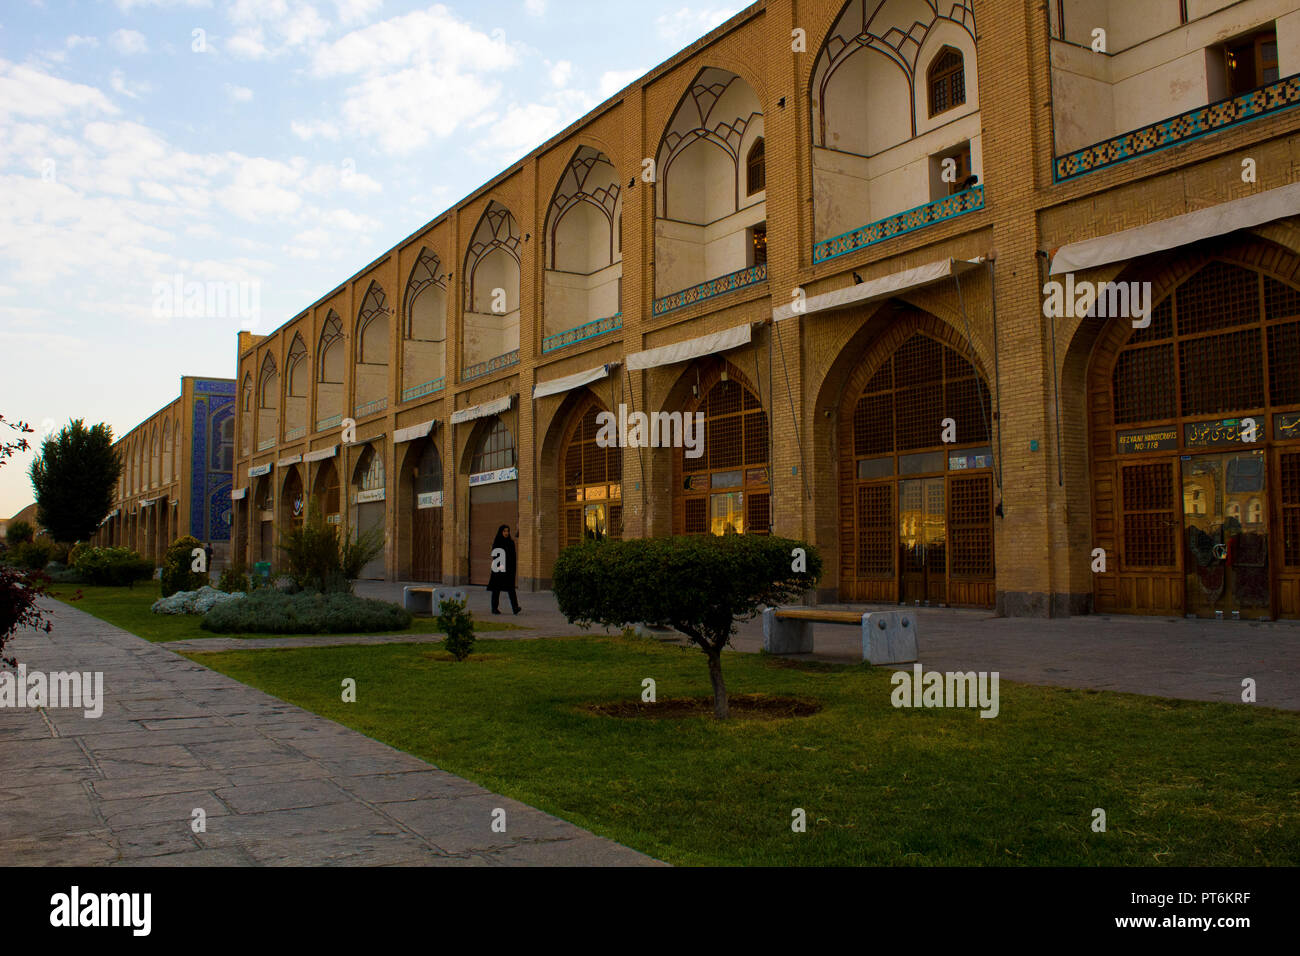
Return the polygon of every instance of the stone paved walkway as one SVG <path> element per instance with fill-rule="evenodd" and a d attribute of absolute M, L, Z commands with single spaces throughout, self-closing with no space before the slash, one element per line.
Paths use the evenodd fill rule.
<path fill-rule="evenodd" d="M 151 644 L 73 608 L 55 604 L 51 634 L 23 633 L 14 643 L 16 654 L 30 671 L 103 671 L 105 701 L 100 719 L 86 718 L 81 710 L 0 708 L 0 865 L 644 865 L 652 859 L 520 803 L 495 794 L 376 741 L 188 661 L 161 644 Z M 494 809 L 506 810 L 506 834 L 491 831 Z M 206 832 L 194 833 L 191 824 L 196 808 L 206 813 Z"/>

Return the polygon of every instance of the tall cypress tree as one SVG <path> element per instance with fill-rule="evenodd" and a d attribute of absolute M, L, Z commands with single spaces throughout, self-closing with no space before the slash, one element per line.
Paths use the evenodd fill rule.
<path fill-rule="evenodd" d="M 123 466 L 113 447 L 112 429 L 102 422 L 88 429 L 82 419 L 76 419 L 42 443 L 40 453 L 32 463 L 30 473 L 38 507 L 38 520 L 56 541 L 70 542 L 88 539 L 99 527 L 112 506 L 114 486 L 121 474 Z"/>

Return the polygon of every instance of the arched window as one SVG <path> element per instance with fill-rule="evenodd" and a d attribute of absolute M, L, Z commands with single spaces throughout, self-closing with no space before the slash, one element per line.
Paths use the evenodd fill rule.
<path fill-rule="evenodd" d="M 768 533 L 770 521 L 770 484 L 767 416 L 754 392 L 736 379 L 736 372 L 728 367 L 717 382 L 709 387 L 697 406 L 686 413 L 702 412 L 705 416 L 702 455 L 689 457 L 685 447 L 678 451 L 681 473 L 674 521 L 684 534 Z"/>
<path fill-rule="evenodd" d="M 476 474 L 514 467 L 516 463 L 515 454 L 515 445 L 513 435 L 501 419 L 497 418 L 491 428 L 485 435 L 472 460 L 471 473 Z"/>
<path fill-rule="evenodd" d="M 927 76 L 929 111 L 931 117 L 965 103 L 966 99 L 963 56 L 958 50 L 950 46 L 943 46 L 931 63 Z"/>
<path fill-rule="evenodd" d="M 590 540 L 621 536 L 622 501 L 621 496 L 621 480 L 622 460 L 621 448 L 611 443 L 603 447 L 596 441 L 600 430 L 597 419 L 604 408 L 598 401 L 588 398 L 589 404 L 572 425 L 561 456 L 561 499 L 560 548 Z"/>
<path fill-rule="evenodd" d="M 288 397 L 305 397 L 308 393 L 307 374 L 307 351 L 300 335 L 295 334 L 286 362 L 288 382 Z"/>
<path fill-rule="evenodd" d="M 323 326 L 319 347 L 319 381 L 323 383 L 341 384 L 344 378 L 343 332 L 340 319 L 337 313 L 331 310 Z"/>
<path fill-rule="evenodd" d="M 752 195 L 765 189 L 765 146 L 763 137 L 759 137 L 752 145 L 747 156 L 747 195 Z"/>
<path fill-rule="evenodd" d="M 242 386 L 242 411 L 247 412 L 251 411 L 252 407 L 252 398 L 253 390 L 251 373 L 245 373 Z"/>
<path fill-rule="evenodd" d="M 272 356 L 268 353 L 264 359 L 261 370 L 259 384 L 259 409 L 278 409 L 278 375 L 276 365 Z"/>

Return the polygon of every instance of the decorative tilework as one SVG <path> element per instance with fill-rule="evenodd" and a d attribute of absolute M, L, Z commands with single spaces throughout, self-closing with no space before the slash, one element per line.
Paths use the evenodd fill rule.
<path fill-rule="evenodd" d="M 443 389 L 445 385 L 445 377 L 439 377 L 437 378 L 413 387 L 406 389 L 402 392 L 401 400 L 405 402 Z"/>
<path fill-rule="evenodd" d="M 520 351 L 516 349 L 510 352 L 505 353 L 464 369 L 462 373 L 462 381 L 482 376 L 505 367 L 518 363 L 520 359 Z"/>
<path fill-rule="evenodd" d="M 387 408 L 387 397 L 360 404 L 355 407 L 355 413 L 358 418 L 377 413 Z"/>
<path fill-rule="evenodd" d="M 341 414 L 337 414 L 317 421 L 317 430 L 324 430 L 340 424 L 342 420 Z"/>
<path fill-rule="evenodd" d="M 816 243 L 813 252 L 813 263 L 819 263 L 907 232 L 955 217 L 984 207 L 984 187 L 980 185 L 876 221 L 845 233 Z"/>
<path fill-rule="evenodd" d="M 1056 158 L 1053 169 L 1055 182 L 1061 182 L 1218 131 L 1226 128 L 1300 105 L 1300 73 L 1241 95 L 1191 110 L 1167 119 L 1140 128 Z"/>
<path fill-rule="evenodd" d="M 272 447 L 277 443 L 277 439 L 274 436 L 263 440 L 258 443 L 257 448 L 258 452 L 263 451 Z"/>
<path fill-rule="evenodd" d="M 621 311 L 612 316 L 601 318 L 544 338 L 542 346 L 542 353 L 549 352 L 577 342 L 592 338 L 610 331 L 621 329 Z"/>
<path fill-rule="evenodd" d="M 234 396 L 236 393 L 236 387 L 233 381 L 199 380 L 195 382 L 194 389 L 196 393 L 201 393 Z"/>
<path fill-rule="evenodd" d="M 301 437 L 306 433 L 306 426 L 299 426 L 294 428 L 290 429 L 285 432 L 285 441 L 291 441 Z"/>
<path fill-rule="evenodd" d="M 657 316 L 711 297 L 740 289 L 767 279 L 767 264 L 763 263 L 749 268 L 740 270 L 678 291 L 653 301 L 652 315 Z"/>
<path fill-rule="evenodd" d="M 233 382 L 201 380 L 194 383 L 195 396 L 192 411 L 190 534 L 202 541 L 230 541 L 232 471 L 214 468 L 220 448 L 213 444 L 219 441 L 224 424 L 233 418 L 235 410 L 235 387 Z"/>

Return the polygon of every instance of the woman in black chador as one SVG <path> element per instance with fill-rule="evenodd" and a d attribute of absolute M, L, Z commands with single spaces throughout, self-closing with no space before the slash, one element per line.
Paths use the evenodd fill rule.
<path fill-rule="evenodd" d="M 508 525 L 500 526 L 492 544 L 493 565 L 499 565 L 497 558 L 499 548 L 505 554 L 505 571 L 491 571 L 487 588 L 491 593 L 491 610 L 493 614 L 500 614 L 499 605 L 500 592 L 504 590 L 508 593 L 514 614 L 518 614 L 521 610 L 516 593 L 516 550 Z"/>

